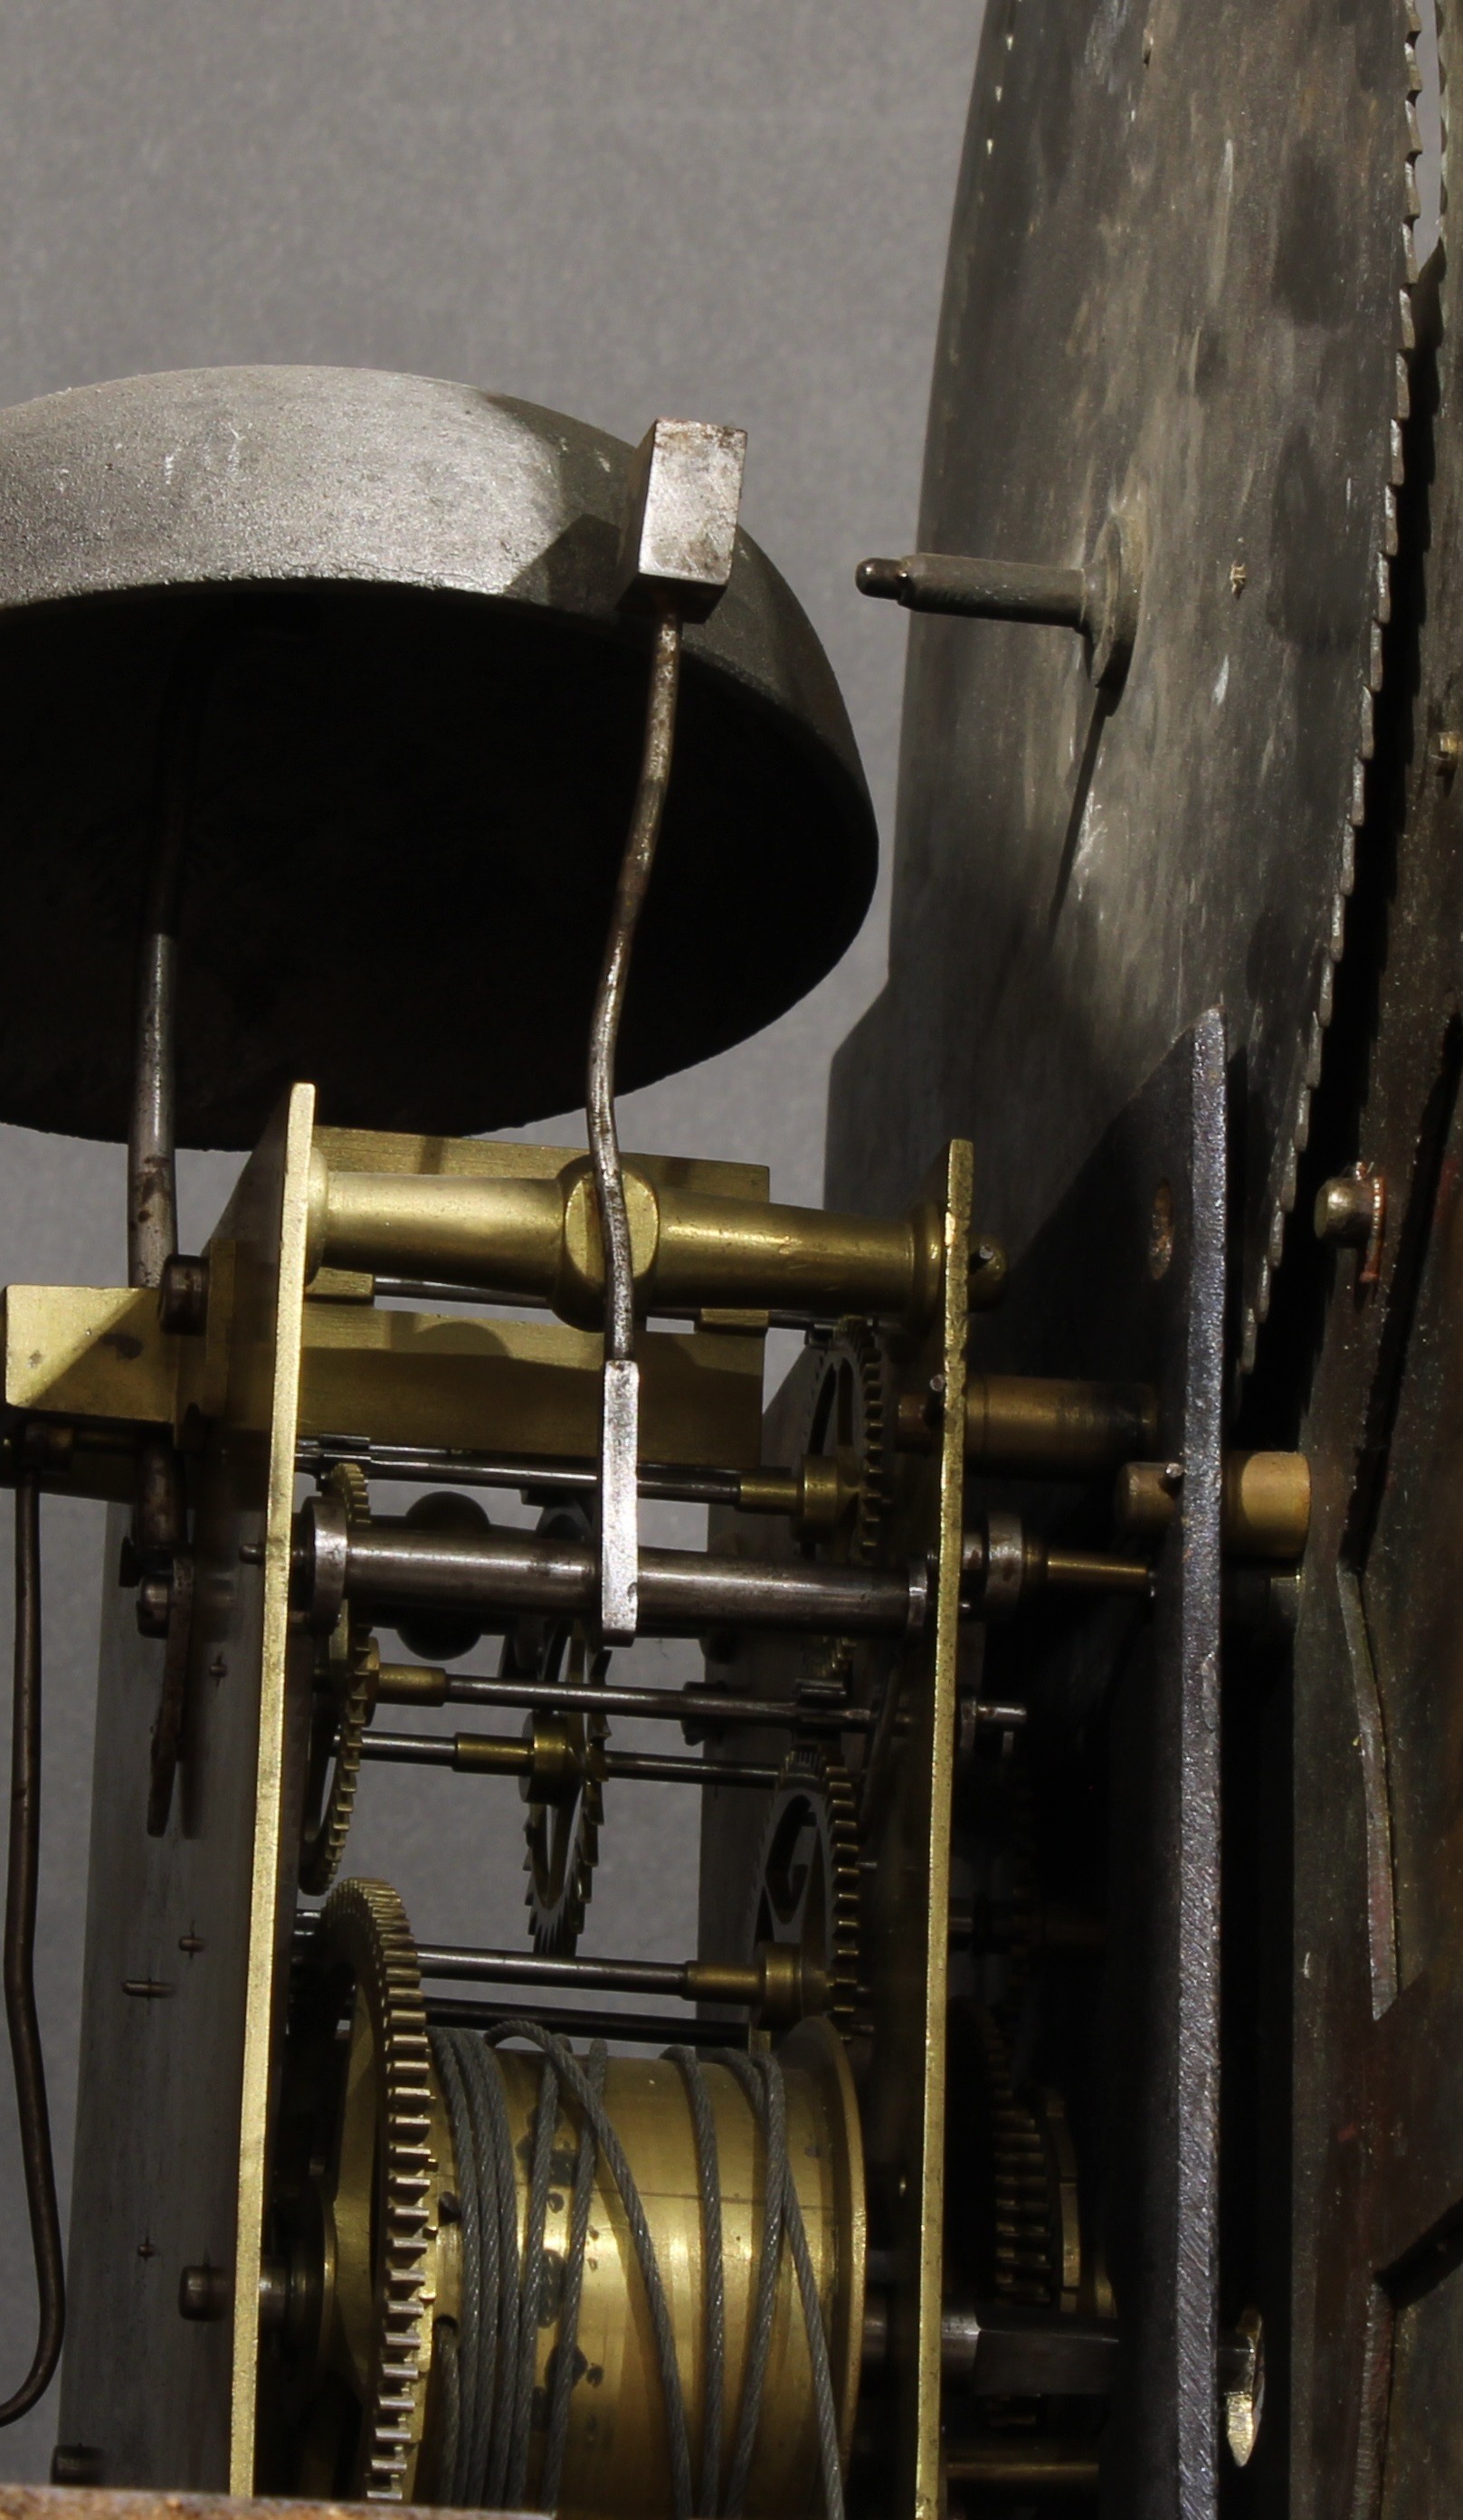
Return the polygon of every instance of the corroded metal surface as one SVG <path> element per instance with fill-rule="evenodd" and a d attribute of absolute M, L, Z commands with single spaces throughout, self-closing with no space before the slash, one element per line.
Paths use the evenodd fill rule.
<path fill-rule="evenodd" d="M 204 679 L 193 823 L 184 851 L 178 985 L 180 1142 L 247 1147 L 295 1077 L 317 1082 L 328 1120 L 466 1133 L 565 1109 L 579 1102 L 591 1003 L 632 798 L 648 654 L 646 628 L 616 613 L 616 562 L 631 449 L 586 425 L 462 385 L 363 372 L 279 368 L 187 372 L 82 388 L 0 413 L 0 658 L 19 742 L 0 768 L 0 834 L 16 958 L 0 1069 L 0 1117 L 75 1134 L 125 1134 L 136 950 L 159 781 L 158 725 L 172 666 L 192 644 Z M 756 546 L 740 535 L 727 592 L 711 620 L 687 629 L 682 708 L 663 837 L 626 1009 L 618 1083 L 627 1090 L 705 1057 L 766 1024 L 824 973 L 858 929 L 873 884 L 875 833 L 852 735 L 827 660 L 799 604 Z"/>
<path fill-rule="evenodd" d="M 1202 1008 L 1223 1004 L 1238 1111 L 1246 1312 L 1264 1316 L 1316 1074 L 1352 873 L 1388 589 L 1405 367 L 1412 149 L 1405 0 L 1302 0 L 1288 8 L 1219 8 L 1205 0 L 1074 12 L 1061 0 L 991 0 L 955 213 L 930 415 L 920 550 L 1084 567 L 1115 513 L 1142 562 L 1137 637 L 1126 685 L 1114 704 L 1093 692 L 1082 647 L 1065 628 L 926 618 L 911 625 L 889 989 L 839 1057 L 832 1102 L 829 1195 L 877 1206 L 898 1195 L 951 1131 L 975 1141 L 979 1218 L 1020 1250 L 1111 1119 Z"/>
<path fill-rule="evenodd" d="M 300 1087 L 245 1170 L 212 1247 L 232 1254 L 228 1387 L 196 1476 L 197 1608 L 192 1627 L 180 1785 L 164 1836 L 147 1835 L 147 1713 L 156 1701 L 161 1647 L 138 1637 L 134 1595 L 116 1582 L 125 1514 L 111 1514 L 105 1570 L 76 2147 L 69 2234 L 69 2317 L 58 2419 L 61 2441 L 100 2455 L 102 2477 L 116 2483 L 164 2475 L 191 2486 L 251 2481 L 260 2250 L 281 1912 L 289 1916 L 293 1845 L 283 1844 L 286 1619 L 311 1095 Z M 182 2269 L 207 2264 L 233 2276 L 243 2267 L 236 2318 L 199 2324 L 178 2316 Z"/>
<path fill-rule="evenodd" d="M 1183 1465 L 1178 1517 L 1158 1553 L 1151 1614 L 1114 1602 L 1107 1614 L 990 1631 L 982 1688 L 991 1695 L 1024 1697 L 1044 1898 L 1066 1894 L 1105 1912 L 1107 1954 L 1099 1998 L 1088 1995 L 1058 1962 L 1029 1991 L 1023 2035 L 1030 2073 L 1063 2085 L 1072 2116 L 1086 2211 L 1119 2308 L 1122 2362 L 1102 2452 L 1102 2509 L 1126 2520 L 1202 2520 L 1218 2508 L 1219 2447 L 1215 2384 L 1219 2243 L 1219 1590 L 1225 1198 L 1225 1108 L 1221 1020 L 1212 1012 L 1181 1041 L 1117 1120 L 1013 1275 L 1006 1305 L 975 1326 L 973 1368 L 1117 1373 L 1156 1389 L 1160 1453 Z M 1057 1489 L 1032 1510 L 1070 1516 L 1074 1491 Z"/>
<path fill-rule="evenodd" d="M 1463 1634 L 1457 1589 L 1457 1528 L 1463 1486 L 1463 1363 L 1458 1301 L 1463 1246 L 1463 798 L 1450 741 L 1463 726 L 1463 301 L 1457 258 L 1441 254 L 1431 269 L 1399 521 L 1404 555 L 1387 663 L 1394 703 L 1379 716 L 1377 848 L 1359 864 L 1355 954 L 1345 964 L 1302 1206 L 1356 1160 L 1385 1186 L 1386 1226 L 1377 1265 L 1367 1273 L 1361 1251 L 1316 1245 L 1261 1349 L 1253 1404 L 1267 1424 L 1294 1426 L 1311 1459 L 1317 1498 L 1294 1664 L 1295 1869 L 1291 2002 L 1293 2260 L 1269 2270 L 1271 2291 L 1291 2295 L 1288 2512 L 1307 2520 L 1428 2520 L 1463 2498 L 1457 2374 L 1463 2348 L 1463 2154 L 1458 2098 L 1463 2038 L 1463 1881 L 1457 1779 L 1463 1747 Z M 1463 61 L 1463 11 L 1451 0 L 1439 13 L 1443 67 L 1455 81 Z M 1277 2002 L 1268 2035 L 1287 2028 Z"/>

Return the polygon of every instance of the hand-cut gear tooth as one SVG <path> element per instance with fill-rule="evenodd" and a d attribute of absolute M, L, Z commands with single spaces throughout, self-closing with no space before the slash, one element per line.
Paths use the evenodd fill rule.
<path fill-rule="evenodd" d="M 873 1325 L 855 1316 L 838 1321 L 824 1342 L 822 1369 L 814 1378 L 803 1422 L 802 1449 L 805 1453 L 831 1452 L 847 1440 L 857 1460 L 858 1497 L 844 1549 L 849 1559 L 869 1564 L 878 1557 L 891 1500 L 891 1470 L 886 1420 L 885 1358 Z"/>
<path fill-rule="evenodd" d="M 1286 1216 L 1293 1212 L 1296 1200 L 1299 1152 L 1304 1149 L 1308 1135 L 1311 1095 L 1304 1085 L 1298 1098 L 1293 1127 L 1293 1143 L 1286 1163 L 1282 1180 L 1281 1204 Z"/>
<path fill-rule="evenodd" d="M 378 2217 L 374 2278 L 377 2320 L 372 2372 L 361 2419 L 360 2474 L 367 2499 L 401 2502 L 415 2479 L 432 2354 L 432 2310 L 438 2296 L 434 2258 L 443 2179 L 432 2141 L 434 2086 L 415 1947 L 397 1895 L 382 1883 L 351 1881 L 338 1885 L 326 1904 L 312 1950 L 322 1966 L 349 1964 L 372 2022 L 379 2111 Z"/>
<path fill-rule="evenodd" d="M 858 1495 L 842 1532 L 820 1545 L 820 1554 L 835 1560 L 875 1563 L 880 1556 L 893 1497 L 893 1461 L 888 1428 L 887 1363 L 877 1334 L 870 1322 L 851 1315 L 820 1336 L 821 1368 L 813 1378 L 798 1439 L 800 1452 L 817 1456 L 838 1451 L 852 1462 Z M 809 1701 L 833 1702 L 847 1693 L 852 1678 L 855 1648 L 848 1641 L 831 1638 L 804 1650 L 797 1693 Z"/>
<path fill-rule="evenodd" d="M 1399 550 L 1396 490 L 1389 484 L 1384 491 L 1383 519 L 1383 550 L 1389 559 L 1396 558 Z M 1410 320 L 1410 295 L 1407 299 Z"/>
<path fill-rule="evenodd" d="M 1384 666 L 1382 634 L 1379 626 L 1374 620 L 1369 629 L 1368 650 L 1368 689 L 1373 696 L 1381 691 Z"/>
<path fill-rule="evenodd" d="M 1421 205 L 1413 167 L 1408 163 L 1404 170 L 1404 198 L 1408 215 L 1414 220 L 1421 216 Z"/>
<path fill-rule="evenodd" d="M 1422 154 L 1423 142 L 1415 99 L 1410 93 L 1405 105 L 1408 155 L 1414 158 Z"/>
<path fill-rule="evenodd" d="M 801 1744 L 786 1756 L 773 1795 L 748 1926 L 749 1949 L 761 1940 L 780 1940 L 777 1915 L 763 1915 L 772 1851 L 799 1806 L 805 1806 L 818 1834 L 825 1911 L 818 1920 L 822 1946 L 820 1960 L 828 1981 L 827 2014 L 844 2036 L 852 2030 L 858 2007 L 861 1971 L 861 1913 L 858 1823 L 853 1789 L 845 1769 L 820 1748 Z M 805 1910 L 797 1918 L 806 1954 L 809 1919 Z"/>
<path fill-rule="evenodd" d="M 983 2122 L 990 2147 L 993 2247 L 990 2273 L 997 2293 L 1008 2302 L 1051 2308 L 1067 2280 L 1060 2257 L 1058 2211 L 1043 2138 L 1033 2111 L 1018 2099 L 1012 2085 L 1009 2051 L 996 2017 L 983 2006 L 975 2009 L 984 2097 Z"/>

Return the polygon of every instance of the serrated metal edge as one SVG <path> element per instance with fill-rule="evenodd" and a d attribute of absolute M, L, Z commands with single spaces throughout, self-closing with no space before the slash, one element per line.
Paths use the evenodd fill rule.
<path fill-rule="evenodd" d="M 374 2374 L 362 2423 L 361 2478 L 363 2499 L 403 2502 L 421 2441 L 430 2359 L 434 2287 L 429 2281 L 438 2166 L 431 2146 L 433 2087 L 427 2027 L 416 1948 L 401 1901 L 389 1884 L 352 1879 L 337 1886 L 323 1912 L 317 1946 L 323 1953 L 338 1936 L 369 1988 L 368 1997 L 379 2042 L 378 2070 L 382 2095 L 379 2249 L 380 2278 Z"/>
<path fill-rule="evenodd" d="M 1410 359 L 1416 337 L 1412 292 L 1418 279 L 1414 236 L 1419 209 L 1415 168 L 1422 145 L 1415 105 L 1422 83 L 1415 45 L 1423 21 L 1409 0 L 1403 48 L 1406 130 L 1403 173 L 1402 282 L 1398 292 L 1388 476 L 1383 486 L 1373 560 L 1373 597 L 1366 666 L 1358 698 L 1357 734 L 1347 817 L 1338 840 L 1338 873 L 1330 908 L 1329 929 L 1319 948 L 1312 1005 L 1303 1019 L 1298 1059 L 1299 1082 L 1288 1127 L 1270 1155 L 1268 1217 L 1264 1248 L 1254 1282 L 1243 1304 L 1237 1376 L 1241 1381 L 1254 1367 L 1260 1330 L 1269 1312 L 1274 1277 L 1283 1257 L 1287 1221 L 1295 1206 L 1300 1159 L 1308 1141 L 1311 1101 L 1321 1074 L 1324 1034 L 1332 1015 L 1335 971 L 1345 949 L 1346 908 L 1355 880 L 1355 836 L 1365 821 L 1365 772 L 1374 750 L 1375 699 L 1383 681 L 1383 632 L 1391 614 L 1391 564 L 1397 553 L 1396 494 L 1404 478 L 1403 427 L 1410 410 Z M 1445 205 L 1446 125 L 1444 105 L 1443 139 L 1444 192 L 1439 217 Z M 1442 52 L 1440 27 L 1440 77 L 1442 81 Z"/>
<path fill-rule="evenodd" d="M 779 1822 L 785 1798 L 792 1792 L 806 1797 L 822 1813 L 829 1909 L 828 1921 L 829 1980 L 826 2017 L 845 2035 L 855 2025 L 861 1977 L 862 1938 L 860 1844 L 856 1802 L 850 1777 L 842 1765 L 820 1747 L 803 1742 L 786 1755 L 773 1795 L 755 1876 L 750 1915 L 753 1939 L 767 1859 Z"/>

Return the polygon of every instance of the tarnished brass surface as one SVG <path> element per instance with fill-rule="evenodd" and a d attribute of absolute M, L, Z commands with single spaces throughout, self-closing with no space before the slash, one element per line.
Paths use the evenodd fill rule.
<path fill-rule="evenodd" d="M 983 2441 L 953 2448 L 947 2463 L 948 2480 L 955 2487 L 991 2495 L 1002 2505 L 1035 2498 L 1091 2497 L 1099 2483 L 1099 2459 L 1096 2446 L 1073 2441 L 994 2434 Z"/>
<path fill-rule="evenodd" d="M 39 1410 L 79 1418 L 171 1423 L 176 1412 L 180 1340 L 160 1330 L 156 1288 L 15 1285 L 4 1289 L 4 1393 L 6 1409 L 26 1412 Z"/>
<path fill-rule="evenodd" d="M 553 1323 L 437 1315 L 311 1299 L 306 1306 L 300 1434 L 370 1435 L 377 1443 L 469 1448 L 482 1442 L 486 1429 L 505 1450 L 551 1456 L 594 1456 L 598 1444 L 599 1336 Z M 642 1375 L 642 1450 L 651 1460 L 753 1466 L 760 1460 L 763 1340 L 759 1330 L 717 1330 L 644 1332 L 637 1344 Z"/>
<path fill-rule="evenodd" d="M 318 2492 L 359 2491 L 374 2500 L 409 2500 L 430 2481 L 435 2456 L 426 2443 L 438 2318 L 458 2315 L 459 2257 L 456 2229 L 441 2202 L 457 2183 L 446 2106 L 431 2068 L 421 1980 L 409 1927 L 397 1894 L 378 1880 L 340 1883 L 321 1913 L 314 1967 L 291 2012 L 280 2090 L 271 2233 L 285 2279 L 280 2318 L 260 2372 L 258 2461 L 267 2479 Z"/>
<path fill-rule="evenodd" d="M 1157 1443 L 1157 1393 L 1142 1384 L 1109 1384 L 1032 1376 L 981 1374 L 970 1377 L 966 1397 L 966 1456 L 973 1466 L 1006 1472 L 1086 1477 L 1107 1472 Z"/>
<path fill-rule="evenodd" d="M 650 1312 L 696 1313 L 705 1307 L 762 1309 L 825 1317 L 855 1313 L 923 1324 L 937 1304 L 941 1263 L 938 1211 L 923 1204 L 904 1219 L 878 1220 L 769 1204 L 764 1196 L 735 1194 L 729 1185 L 676 1180 L 671 1166 L 657 1179 L 647 1158 L 627 1158 L 625 1175 L 638 1305 Z M 311 1266 L 473 1284 L 511 1300 L 545 1302 L 571 1325 L 597 1328 L 602 1314 L 602 1257 L 588 1158 L 561 1150 L 558 1171 L 551 1176 L 349 1170 L 320 1154 L 311 1179 Z"/>
<path fill-rule="evenodd" d="M 932 2520 L 943 2507 L 941 2401 L 947 2086 L 947 1982 L 966 1419 L 965 1383 L 973 1160 L 969 1144 L 955 1140 L 948 1149 L 940 1185 L 945 1263 L 936 1371 L 943 1378 L 944 1419 L 929 1509 L 936 1553 L 934 1619 L 917 1669 L 906 1675 L 906 1702 L 913 1719 L 896 1788 L 897 1802 L 873 1901 L 880 1942 L 874 1954 L 875 2024 L 896 2034 L 896 2052 L 884 2066 L 882 2097 L 885 2140 L 907 2109 L 905 2142 L 884 2156 L 900 2166 L 898 2248 L 908 2270 L 897 2306 L 894 2355 L 909 2466 L 900 2481 L 915 2520 Z M 895 2077 L 911 2083 L 910 2058 L 919 2064 L 918 2117 L 901 2098 Z"/>
<path fill-rule="evenodd" d="M 1311 1484 L 1308 1459 L 1299 1452 L 1235 1452 L 1224 1457 L 1221 1515 L 1221 1540 L 1226 1555 L 1287 1563 L 1303 1555 L 1310 1527 Z M 1182 1465 L 1144 1461 L 1128 1462 L 1119 1473 L 1114 1515 L 1121 1538 L 1141 1544 L 1160 1540 L 1175 1516 Z"/>
<path fill-rule="evenodd" d="M 295 2206 L 290 2228 L 318 2232 L 310 2267 L 296 2253 L 293 2281 L 310 2318 L 275 2365 L 279 2407 L 307 2444 L 295 2480 L 318 2492 L 352 2459 L 345 2403 L 370 2404 L 380 2321 L 394 2297 L 381 2252 L 380 2167 L 393 2090 L 389 2040 L 409 2041 L 414 2109 L 425 2048 L 415 1967 L 392 1967 L 405 1993 L 382 2003 L 385 1982 L 364 1950 L 347 2048 L 328 2038 L 329 2004 L 299 2053 L 306 2084 L 285 2114 L 300 2133 L 333 2118 L 317 2224 Z M 654 2520 L 672 2508 L 662 2389 L 647 2303 L 620 2194 L 601 2158 L 597 2166 L 576 2343 L 585 2367 L 572 2397 L 560 2514 L 638 2511 Z M 808 2023 L 783 2046 L 788 2149 L 827 2336 L 844 2456 L 850 2448 L 863 2342 L 864 2261 L 864 2173 L 857 2105 L 841 2044 L 825 2023 Z M 688 2087 L 672 2060 L 610 2058 L 602 2095 L 641 2195 L 666 2287 L 696 2467 L 705 2408 L 705 2221 Z M 726 2318 L 726 2407 L 738 2406 L 748 2348 L 765 2195 L 765 2152 L 748 2096 L 727 2067 L 705 2062 L 720 2167 Z M 790 2254 L 783 2257 L 748 2507 L 797 2511 L 817 2497 L 819 2465 L 810 2357 Z M 438 2320 L 460 2318 L 462 2223 L 439 2200 L 461 2194 L 464 2177 L 436 2074 L 426 2071 L 430 2156 L 417 2251 L 424 2336 Z M 428 2335 L 401 2452 L 405 2493 L 435 2495 L 445 2408 Z M 527 2233 L 529 2174 L 543 2056 L 503 2048 L 520 2251 Z M 543 2247 L 562 2265 L 568 2249 L 579 2110 L 561 2097 Z M 547 2390 L 559 2335 L 556 2311 L 539 2327 L 534 2380 Z M 341 1898 L 388 1903 L 395 1901 L 379 1884 L 347 1884 Z M 539 2432 L 529 2470 L 529 2502 L 545 2441 Z"/>
<path fill-rule="evenodd" d="M 284 1864 L 287 1664 L 297 1406 L 305 1268 L 307 1168 L 314 1118 L 314 1088 L 300 1085 L 289 1098 L 279 1203 L 279 1242 L 268 1294 L 274 1332 L 268 1387 L 247 1392 L 248 1422 L 268 1423 L 268 1463 L 264 1532 L 264 1603 L 258 1678 L 257 1752 L 253 1790 L 253 1852 L 249 1889 L 246 2002 L 240 2112 L 230 2456 L 230 2490 L 246 2495 L 253 2487 L 259 2332 L 259 2279 L 268 2173 L 271 2074 L 276 2060 L 277 2007 L 288 1959 L 292 1905 Z M 261 1349 L 242 1338 L 236 1351 L 241 1377 L 250 1381 L 249 1364 L 262 1361 Z"/>
<path fill-rule="evenodd" d="M 577 2341 L 590 2371 L 574 2393 L 559 2512 L 565 2516 L 628 2510 L 657 2520 L 671 2509 L 663 2402 L 649 2318 L 618 2190 L 601 2167 L 595 2187 Z M 845 2449 L 851 2434 L 862 2324 L 863 2261 L 862 2182 L 856 2108 L 837 2038 L 830 2030 L 786 2070 L 789 2153 L 827 2327 Z M 686 2385 L 693 2469 L 699 2459 L 704 2379 L 703 2219 L 690 2110 L 682 2073 L 666 2059 L 610 2058 L 606 2071 L 604 2101 L 637 2180 L 668 2289 L 678 2360 Z M 811 2369 L 791 2263 L 783 2259 L 766 2396 L 746 2500 L 751 2510 L 810 2510 L 819 2497 Z M 727 2404 L 739 2404 L 763 2206 L 763 2158 L 749 2102 L 730 2072 L 709 2061 L 704 2068 L 713 2108 L 721 2169 L 727 2330 Z M 515 2157 L 524 2164 L 542 2070 L 538 2056 L 508 2048 L 503 2054 Z M 552 2190 L 544 2246 L 562 2256 L 567 2245 L 571 2183 L 564 2178 Z M 557 2323 L 541 2328 L 534 2380 L 546 2387 Z M 555 2142 L 572 2156 L 577 2145 L 577 2112 L 564 2108 Z M 526 2227 L 527 2168 L 519 2180 L 520 2236 Z"/>
<path fill-rule="evenodd" d="M 598 1335 L 555 1324 L 421 1313 L 313 1296 L 305 1307 L 298 1434 L 369 1436 L 380 1444 L 472 1447 L 490 1426 L 506 1446 L 529 1455 L 592 1455 L 598 1439 L 599 1342 Z M 211 1342 L 163 1333 L 151 1289 L 14 1286 L 5 1291 L 5 1407 L 117 1430 L 116 1451 L 89 1448 L 72 1456 L 64 1482 L 73 1494 L 127 1497 L 136 1481 L 125 1459 L 123 1429 L 136 1424 L 171 1424 L 178 1433 L 222 1415 L 227 1359 L 222 1332 Z M 646 1333 L 641 1339 L 643 1450 L 661 1462 L 755 1466 L 760 1457 L 763 1343 L 760 1329 L 740 1328 Z"/>

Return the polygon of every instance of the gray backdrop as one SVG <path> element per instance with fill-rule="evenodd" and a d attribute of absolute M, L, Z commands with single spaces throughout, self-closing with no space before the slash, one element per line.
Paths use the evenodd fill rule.
<path fill-rule="evenodd" d="M 123 373 L 220 361 L 321 361 L 423 371 L 527 396 L 636 438 L 660 411 L 739 422 L 751 432 L 744 517 L 809 606 L 843 682 L 886 835 L 890 826 L 904 640 L 899 618 L 855 597 L 851 568 L 864 551 L 908 549 L 914 527 L 923 419 L 949 216 L 982 0 L 6 0 L 0 22 L 0 402 Z M 92 1508 L 51 1501 L 44 1509 L 47 1707 L 41 1995 L 63 2183 L 68 2163 L 88 1816 L 100 1517 Z M 626 1144 L 770 1160 L 777 1194 L 818 1198 L 827 1058 L 882 976 L 879 912 L 836 975 L 763 1038 L 630 1102 Z M 396 1878 L 424 1936 L 517 1937 L 521 1809 L 510 1784 L 369 1772 L 349 1866 Z M 116 1282 L 124 1272 L 119 1150 L 0 1129 L 0 1279 Z M 585 1948 L 674 1957 L 693 1932 L 694 1793 L 625 1786 L 610 1802 L 607 1849 Z M 0 2396 L 16 2384 L 29 2352 L 32 2295 L 7 2068 L 0 2076 Z M 197 1247 L 228 1189 L 232 1160 L 196 1156 L 184 1168 L 184 1247 Z M 50 2403 L 0 2442 L 0 2474 L 43 2475 L 56 2423 Z M 643 1647 L 634 1676 L 673 1675 L 670 1650 Z M 632 1794 L 642 1862 L 614 1822 Z"/>

